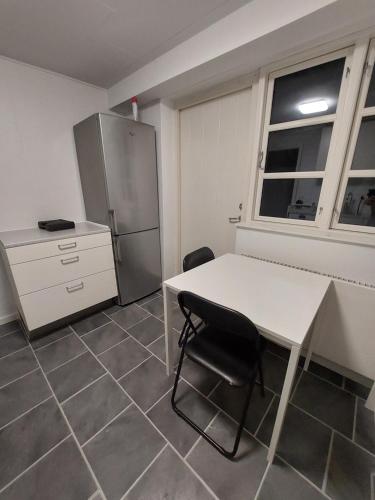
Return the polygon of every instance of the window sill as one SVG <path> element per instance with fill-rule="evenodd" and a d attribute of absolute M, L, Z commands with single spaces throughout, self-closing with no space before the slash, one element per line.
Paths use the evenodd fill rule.
<path fill-rule="evenodd" d="M 343 231 L 331 229 L 327 230 L 323 230 L 316 228 L 303 227 L 299 226 L 269 222 L 252 221 L 248 222 L 239 223 L 235 226 L 239 229 L 252 230 L 267 232 L 272 232 L 294 236 L 321 240 L 326 241 L 331 241 L 355 245 L 375 247 L 375 234 L 356 233 L 348 231 Z"/>

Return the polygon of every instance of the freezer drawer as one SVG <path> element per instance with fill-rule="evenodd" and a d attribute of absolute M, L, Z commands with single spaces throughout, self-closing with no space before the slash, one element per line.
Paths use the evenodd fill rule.
<path fill-rule="evenodd" d="M 159 289 L 161 285 L 161 266 L 160 243 L 159 229 L 154 229 L 115 237 L 114 240 L 116 267 L 119 291 L 119 300 L 122 305 L 135 301 Z"/>

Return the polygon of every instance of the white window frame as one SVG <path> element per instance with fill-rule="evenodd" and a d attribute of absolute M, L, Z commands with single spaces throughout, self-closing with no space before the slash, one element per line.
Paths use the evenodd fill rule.
<path fill-rule="evenodd" d="M 375 169 L 369 170 L 351 170 L 351 167 L 355 152 L 359 133 L 363 118 L 370 116 L 375 116 L 375 106 L 365 108 L 366 100 L 375 62 L 375 39 L 372 39 L 369 47 L 367 60 L 364 68 L 361 86 L 350 139 L 341 179 L 340 186 L 332 219 L 331 227 L 335 230 L 352 231 L 366 233 L 375 234 L 375 227 L 367 226 L 355 225 L 340 223 L 339 219 L 344 200 L 347 185 L 349 178 L 356 178 L 371 177 L 375 178 Z"/>
<path fill-rule="evenodd" d="M 335 160 L 335 152 L 339 138 L 337 122 L 341 123 L 344 117 L 346 96 L 347 96 L 350 69 L 354 50 L 354 45 L 347 47 L 300 62 L 268 73 L 267 78 L 266 102 L 265 106 L 264 121 L 258 166 L 258 175 L 254 215 L 253 220 L 300 226 L 309 226 L 314 229 L 322 226 L 323 214 L 325 206 L 325 201 L 330 188 L 329 181 L 332 176 L 332 171 L 336 171 L 336 176 L 340 177 L 340 171 Z M 270 124 L 274 84 L 276 78 L 335 60 L 345 57 L 344 69 L 336 109 L 336 113 L 327 115 L 317 116 L 275 124 Z M 304 172 L 264 173 L 265 159 L 269 134 L 274 131 L 298 128 L 325 123 L 333 123 L 332 131 L 329 149 L 326 161 L 325 170 Z M 314 221 L 295 219 L 260 216 L 260 209 L 263 184 L 264 179 L 303 179 L 322 178 L 322 183 L 316 216 Z"/>

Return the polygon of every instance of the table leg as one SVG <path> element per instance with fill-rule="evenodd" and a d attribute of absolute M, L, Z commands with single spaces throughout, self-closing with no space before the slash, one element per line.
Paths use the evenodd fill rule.
<path fill-rule="evenodd" d="M 303 369 L 305 371 L 307 371 L 310 363 L 314 345 L 316 340 L 316 336 L 318 335 L 318 332 L 315 332 L 315 331 L 317 324 L 316 318 L 311 327 L 310 336 L 304 364 Z"/>
<path fill-rule="evenodd" d="M 270 463 L 273 461 L 278 443 L 288 403 L 292 388 L 294 378 L 298 364 L 301 348 L 296 346 L 293 346 L 290 354 L 289 361 L 282 391 L 271 440 L 267 458 Z"/>
<path fill-rule="evenodd" d="M 327 299 L 328 293 L 332 285 L 330 285 L 323 299 L 316 316 L 310 329 L 310 336 L 304 365 L 303 370 L 307 371 L 309 366 L 312 354 L 320 338 L 323 327 L 323 324 L 326 316 L 327 306 Z"/>
<path fill-rule="evenodd" d="M 175 364 L 175 345 L 177 336 L 173 334 L 172 318 L 173 293 L 169 288 L 163 284 L 164 310 L 165 334 L 166 368 L 167 373 L 168 377 L 173 372 Z"/>

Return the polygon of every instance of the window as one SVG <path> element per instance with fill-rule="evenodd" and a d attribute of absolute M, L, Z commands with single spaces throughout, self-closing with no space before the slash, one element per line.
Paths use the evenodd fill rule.
<path fill-rule="evenodd" d="M 375 72 L 374 68 L 375 52 L 375 45 L 372 41 L 367 62 L 365 69 L 355 117 L 353 126 L 352 135 L 345 162 L 343 175 L 332 227 L 339 229 L 345 229 L 375 233 Z"/>
<path fill-rule="evenodd" d="M 346 49 L 271 73 L 268 78 L 268 84 L 261 155 L 258 167 L 259 171 L 255 213 L 255 219 L 285 223 L 317 226 L 323 209 L 321 202 L 323 192 L 327 189 L 327 177 L 331 167 L 337 123 L 345 101 L 346 82 L 352 49 Z"/>

